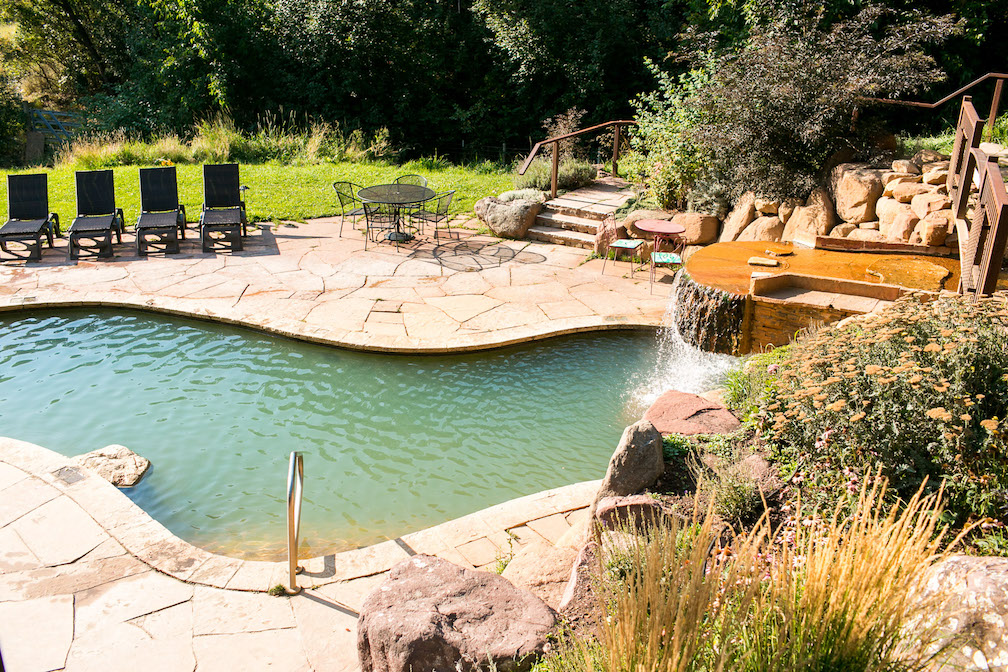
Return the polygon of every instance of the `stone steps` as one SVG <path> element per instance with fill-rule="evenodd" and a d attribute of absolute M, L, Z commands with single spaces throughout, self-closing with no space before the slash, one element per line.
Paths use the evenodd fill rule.
<path fill-rule="evenodd" d="M 544 209 L 536 218 L 535 224 L 540 226 L 551 227 L 595 235 L 600 220 L 592 218 L 587 218 L 583 216 Z"/>
<path fill-rule="evenodd" d="M 536 224 L 529 228 L 526 237 L 532 240 L 587 249 L 593 249 L 595 236 L 591 234 L 550 226 Z"/>

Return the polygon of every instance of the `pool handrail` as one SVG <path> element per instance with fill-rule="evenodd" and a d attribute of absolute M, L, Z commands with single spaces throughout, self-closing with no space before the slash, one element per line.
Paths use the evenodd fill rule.
<path fill-rule="evenodd" d="M 287 488 L 287 534 L 289 577 L 289 594 L 297 594 L 302 590 L 297 585 L 296 574 L 303 572 L 303 567 L 298 566 L 298 552 L 302 497 L 303 491 L 303 456 L 301 452 L 294 451 L 290 452 Z"/>

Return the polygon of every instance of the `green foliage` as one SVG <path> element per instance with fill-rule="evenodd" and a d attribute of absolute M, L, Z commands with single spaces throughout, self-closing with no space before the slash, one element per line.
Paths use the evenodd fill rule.
<path fill-rule="evenodd" d="M 740 412 L 745 419 L 751 419 L 773 391 L 780 363 L 784 360 L 788 352 L 788 345 L 753 355 L 725 375 L 724 386 L 726 390 L 725 401 L 730 408 Z"/>
<path fill-rule="evenodd" d="M 694 453 L 693 445 L 687 437 L 679 434 L 671 434 L 663 436 L 663 458 L 666 463 L 680 463 L 686 460 L 688 456 Z"/>
<path fill-rule="evenodd" d="M 929 303 L 906 297 L 883 311 L 842 328 L 824 329 L 794 341 L 780 365 L 780 375 L 761 404 L 769 439 L 777 444 L 781 459 L 801 464 L 793 482 L 799 483 L 806 498 L 814 502 L 834 501 L 841 493 L 857 489 L 859 481 L 878 470 L 892 483 L 894 495 L 907 499 L 927 477 L 930 490 L 944 481 L 951 514 L 963 519 L 970 515 L 1000 517 L 1008 510 L 1008 446 L 1005 439 L 1008 410 L 1008 310 L 993 301 L 973 303 L 958 297 L 945 297 Z"/>
<path fill-rule="evenodd" d="M 17 164 L 21 159 L 21 152 L 23 145 L 24 117 L 21 98 L 12 80 L 0 74 L 0 166 L 9 166 Z"/>
<path fill-rule="evenodd" d="M 574 159 L 561 159 L 558 168 L 558 191 L 568 191 L 590 185 L 594 180 L 597 174 L 595 167 L 586 161 Z M 551 188 L 552 158 L 538 157 L 530 165 L 524 175 L 515 174 L 514 183 L 516 189 L 534 189 L 548 192 Z"/>
<path fill-rule="evenodd" d="M 972 546 L 976 553 L 982 555 L 991 556 L 1008 557 L 1008 533 L 1003 526 L 982 534 L 977 538 L 972 541 Z"/>

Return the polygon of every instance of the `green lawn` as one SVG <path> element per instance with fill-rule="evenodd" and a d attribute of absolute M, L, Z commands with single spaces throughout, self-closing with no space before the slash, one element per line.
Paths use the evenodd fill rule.
<path fill-rule="evenodd" d="M 337 179 L 350 181 L 364 186 L 392 182 L 397 175 L 416 172 L 427 178 L 429 186 L 437 191 L 456 190 L 451 210 L 455 212 L 472 212 L 474 203 L 481 198 L 514 188 L 511 173 L 499 171 L 475 170 L 464 167 L 452 167 L 429 170 L 387 165 L 342 162 L 294 166 L 275 164 L 244 164 L 240 165 L 241 183 L 248 186 L 246 201 L 250 219 L 254 221 L 289 220 L 302 221 L 308 218 L 339 214 L 339 205 L 331 185 Z M 73 167 L 61 167 L 45 170 L 48 174 L 50 210 L 58 213 L 63 227 L 69 226 L 76 213 Z M 139 213 L 138 166 L 114 167 L 117 206 L 123 208 L 127 224 L 134 223 Z M 177 165 L 180 201 L 185 204 L 189 221 L 198 221 L 202 200 L 202 169 L 200 165 Z M 6 204 L 6 178 L 0 181 L 0 192 Z M 34 169 L 10 172 L 39 172 Z"/>

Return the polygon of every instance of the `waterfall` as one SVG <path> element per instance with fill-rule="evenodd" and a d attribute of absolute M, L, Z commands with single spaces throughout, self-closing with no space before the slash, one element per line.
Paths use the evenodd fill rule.
<path fill-rule="evenodd" d="M 657 355 L 653 369 L 648 377 L 637 386 L 633 394 L 634 403 L 645 410 L 662 393 L 670 389 L 697 394 L 718 387 L 725 373 L 739 362 L 738 358 L 730 355 L 704 351 L 686 341 L 681 331 L 685 324 L 687 333 L 703 335 L 705 318 L 710 318 L 712 310 L 700 310 L 695 301 L 683 300 L 683 295 L 689 292 L 682 291 L 680 285 L 685 284 L 697 287 L 682 270 L 675 275 L 669 301 L 663 320 L 663 327 L 659 329 L 657 336 Z M 708 323 L 724 323 L 724 320 L 706 319 Z M 706 343 L 709 339 L 699 338 L 699 343 Z"/>

